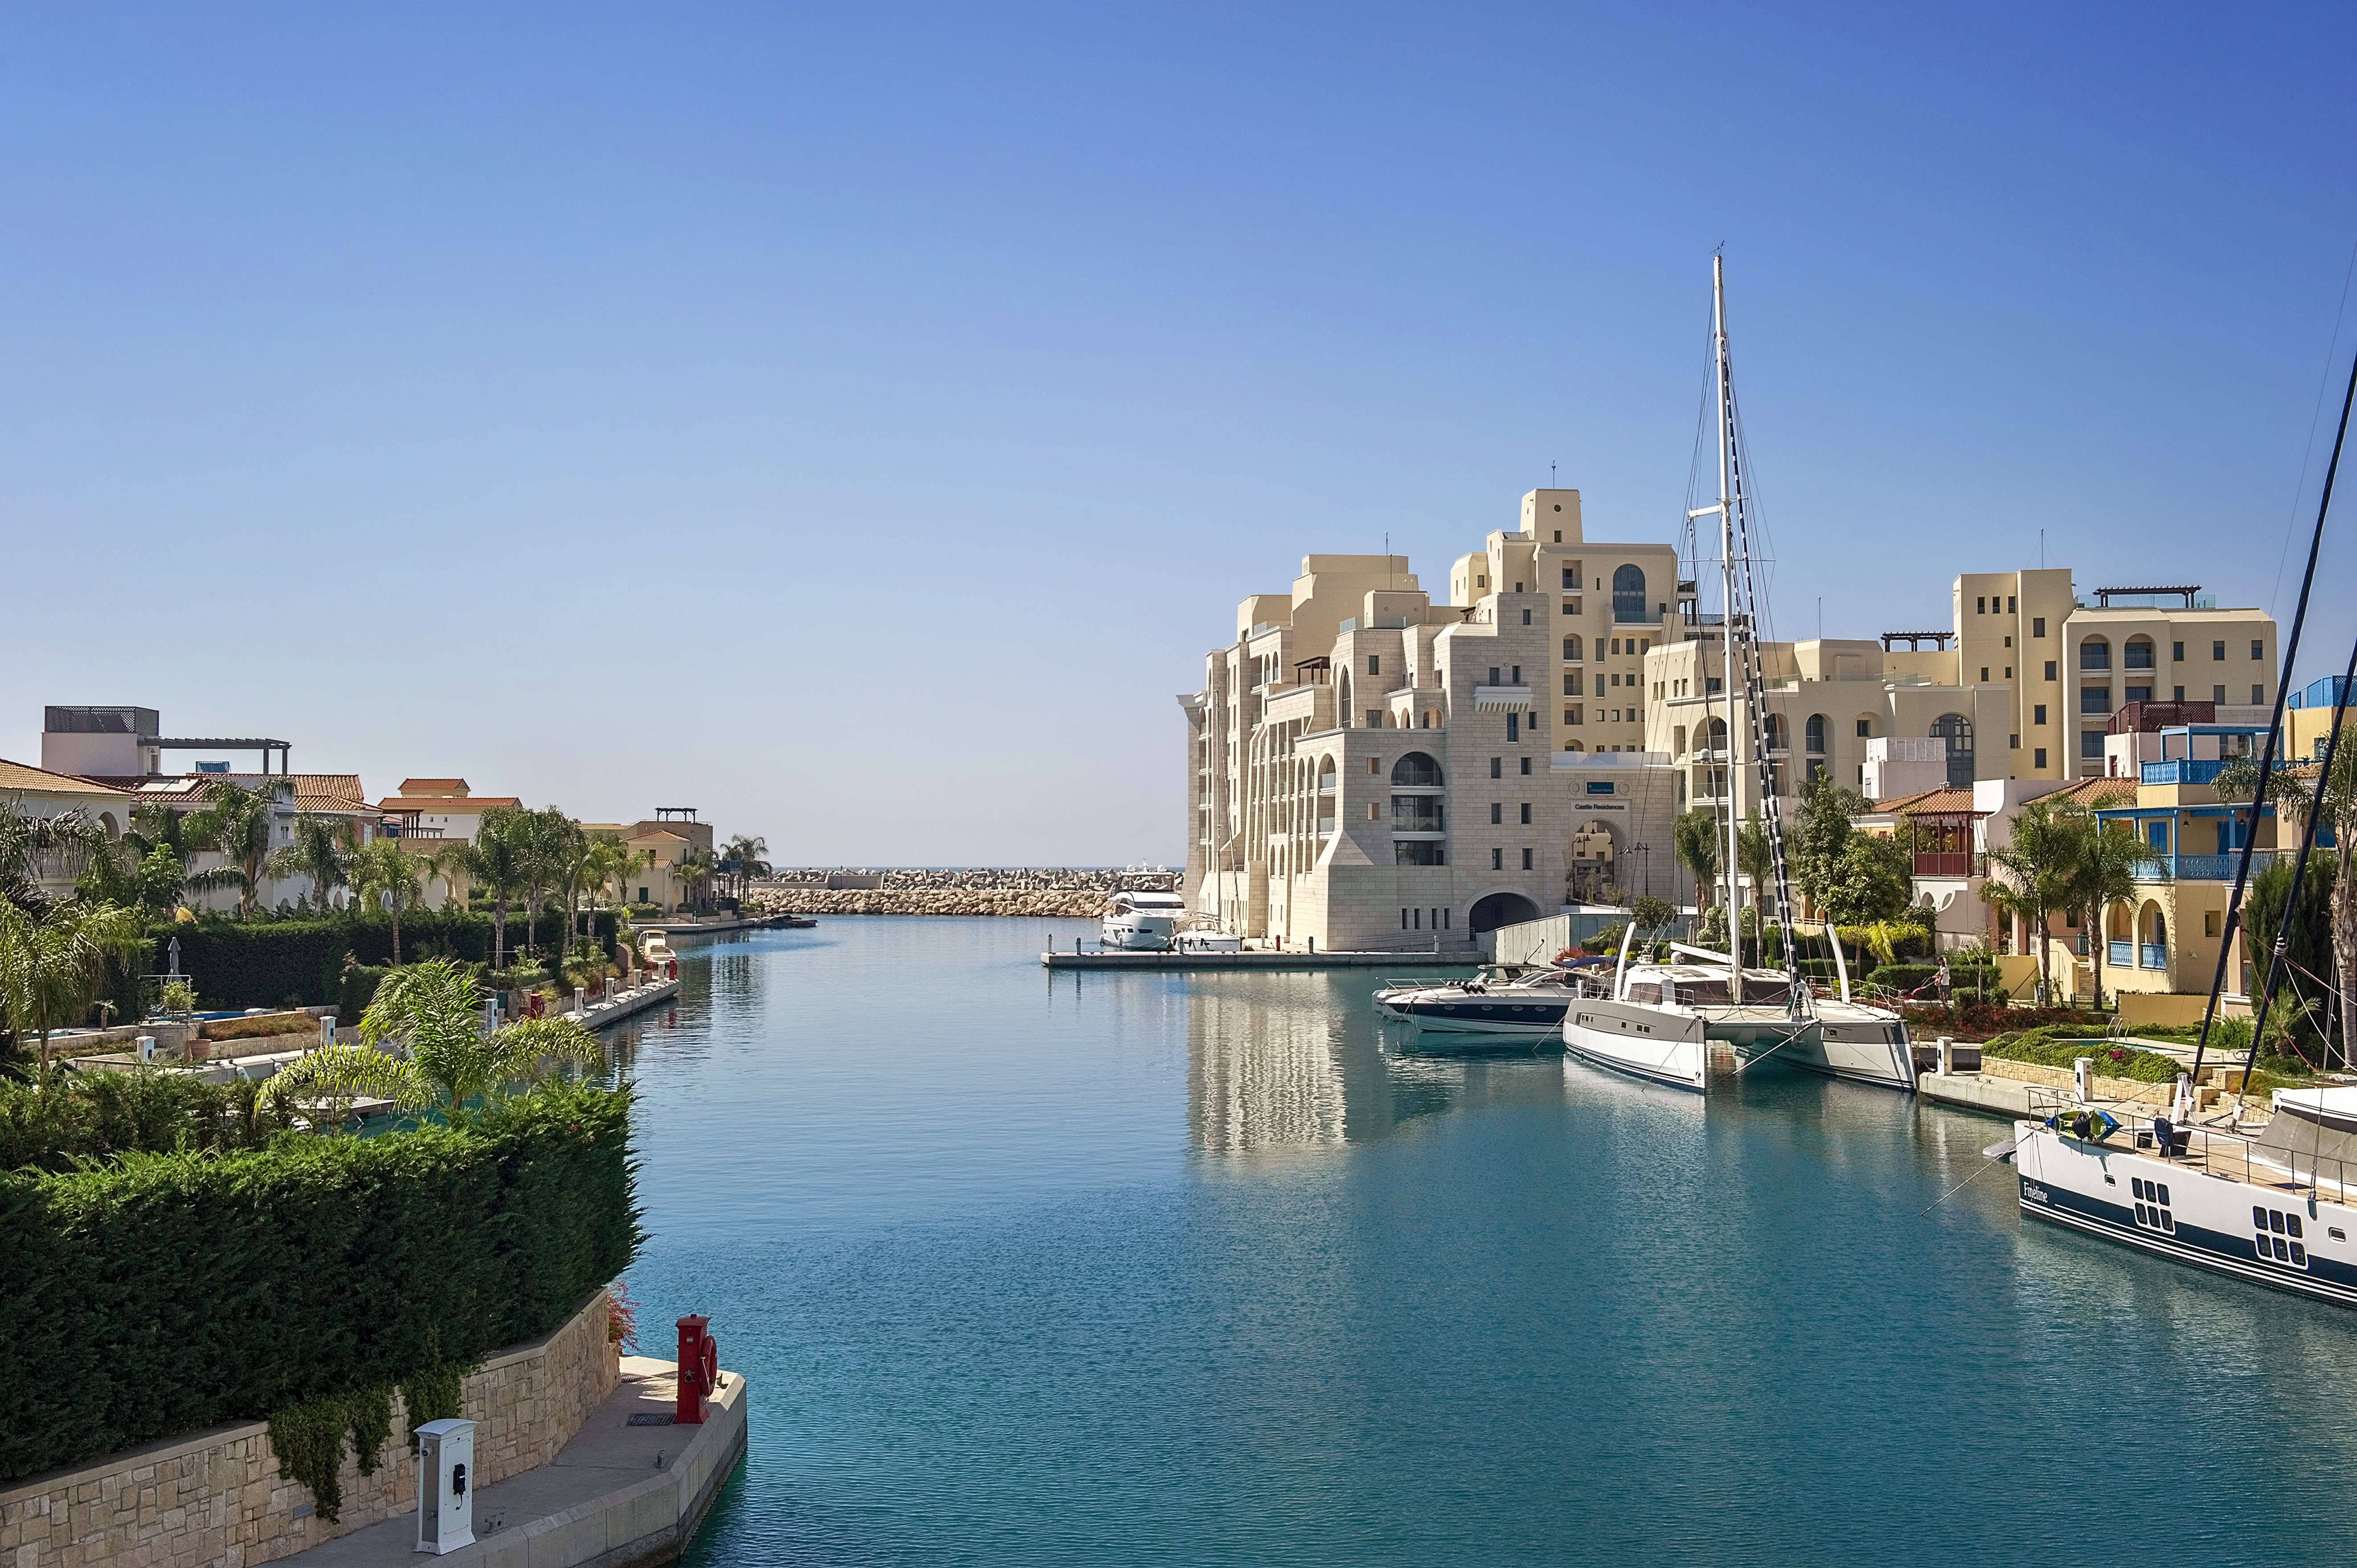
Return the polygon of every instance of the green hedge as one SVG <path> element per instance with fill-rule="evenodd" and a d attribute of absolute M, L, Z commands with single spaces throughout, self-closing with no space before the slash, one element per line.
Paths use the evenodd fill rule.
<path fill-rule="evenodd" d="M 2173 1083 L 2184 1066 L 2175 1057 L 2110 1043 L 2100 1026 L 2047 1026 L 1996 1036 L 1983 1046 L 1985 1055 L 2069 1069 L 2081 1056 L 2093 1058 L 2093 1070 L 2099 1075 L 2155 1083 Z"/>
<path fill-rule="evenodd" d="M 262 1098 L 262 1085 L 243 1079 L 214 1085 L 180 1074 L 145 1070 L 58 1076 L 41 1084 L 0 1077 L 0 1172 L 28 1168 L 65 1173 L 81 1163 L 141 1151 L 260 1149 L 293 1124 L 286 1110 Z"/>
<path fill-rule="evenodd" d="M 169 941 L 177 936 L 181 945 L 180 970 L 191 977 L 207 1008 L 344 1004 L 342 972 L 346 956 L 369 968 L 391 964 L 391 925 L 382 919 L 335 918 L 321 920 L 206 920 L 157 929 L 154 972 L 166 972 Z M 492 957 L 494 920 L 486 913 L 455 910 L 418 911 L 403 918 L 402 956 L 405 962 L 434 955 L 488 964 Z M 597 942 L 610 950 L 619 926 L 613 911 L 600 911 L 591 917 Z M 544 912 L 539 925 L 544 943 L 554 940 L 565 918 L 562 909 Z M 508 919 L 508 948 L 511 953 L 524 941 L 525 921 L 518 909 Z"/>
<path fill-rule="evenodd" d="M 374 1389 L 549 1332 L 632 1262 L 640 1239 L 628 1134 L 629 1091 L 554 1087 L 496 1108 L 471 1129 L 435 1128 L 370 1138 L 284 1135 L 263 1152 L 132 1154 L 113 1165 L 63 1175 L 0 1174 L 0 1482 L 211 1424 L 265 1418 L 293 1404 Z"/>

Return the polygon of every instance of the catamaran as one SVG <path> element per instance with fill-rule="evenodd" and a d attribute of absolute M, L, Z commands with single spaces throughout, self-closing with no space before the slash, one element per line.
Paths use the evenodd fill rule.
<path fill-rule="evenodd" d="M 1785 970 L 1748 967 L 1739 961 L 1744 907 L 1736 790 L 1747 743 L 1761 799 L 1773 801 L 1776 784 L 1760 726 L 1767 710 L 1764 669 L 1757 645 L 1758 597 L 1753 579 L 1748 499 L 1726 324 L 1723 260 L 1713 259 L 1713 339 L 1717 420 L 1718 497 L 1715 505 L 1690 510 L 1687 521 L 1714 515 L 1719 523 L 1723 616 L 1721 650 L 1730 752 L 1719 825 L 1721 895 L 1730 951 L 1672 943 L 1669 961 L 1630 961 L 1636 926 L 1630 922 L 1609 993 L 1573 1004 L 1563 1022 L 1566 1049 L 1572 1058 L 1628 1075 L 1693 1090 L 1705 1089 L 1715 1056 L 1730 1062 L 1738 1073 L 1770 1058 L 1804 1070 L 1911 1090 L 1915 1068 L 1903 1023 L 1896 1014 L 1851 1000 L 1844 965 L 1839 1001 L 1820 1001 L 1797 972 L 1789 878 L 1779 811 L 1763 813 L 1775 887 L 1774 909 L 1765 908 L 1767 888 L 1756 889 L 1762 935 L 1770 912 L 1781 923 Z M 1749 722 L 1738 730 L 1732 704 L 1739 678 Z"/>

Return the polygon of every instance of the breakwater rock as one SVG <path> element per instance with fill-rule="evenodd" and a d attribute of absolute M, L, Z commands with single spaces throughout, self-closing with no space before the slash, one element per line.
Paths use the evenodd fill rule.
<path fill-rule="evenodd" d="M 1097 919 L 1103 915 L 1108 898 L 1103 891 L 1085 888 L 1041 889 L 999 889 L 967 887 L 829 889 L 761 889 L 750 901 L 761 909 L 816 917 L 862 915 L 951 916 L 995 916 Z"/>

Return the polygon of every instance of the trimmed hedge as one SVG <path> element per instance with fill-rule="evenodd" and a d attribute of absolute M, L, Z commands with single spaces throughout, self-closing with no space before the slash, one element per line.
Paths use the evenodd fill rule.
<path fill-rule="evenodd" d="M 206 1007 L 342 1005 L 344 959 L 370 968 L 391 964 L 392 937 L 389 920 L 343 918 L 320 920 L 210 920 L 157 929 L 154 972 L 167 972 L 168 944 L 176 936 L 181 943 L 181 971 L 191 977 Z M 486 913 L 457 910 L 416 911 L 404 917 L 401 949 L 404 962 L 436 955 L 487 964 L 492 958 L 494 920 Z M 598 911 L 591 918 L 596 941 L 610 949 L 619 927 L 613 911 Z M 511 954 L 522 943 L 526 924 L 520 910 L 510 913 L 507 934 Z M 554 939 L 565 917 L 560 909 L 544 912 L 539 924 L 544 942 Z"/>
<path fill-rule="evenodd" d="M 144 1151 L 265 1149 L 276 1134 L 292 1127 L 290 1113 L 263 1098 L 261 1084 L 242 1079 L 214 1085 L 188 1076 L 145 1070 L 57 1076 L 44 1084 L 0 1078 L 0 1171 L 26 1169 L 68 1172 L 82 1162 Z"/>
<path fill-rule="evenodd" d="M 263 1152 L 145 1154 L 67 1175 L 0 1175 L 0 1481 L 85 1460 L 137 1444 L 215 1424 L 265 1418 L 293 1404 L 384 1386 L 551 1331 L 631 1262 L 640 1239 L 628 1135 L 629 1091 L 555 1085 L 496 1107 L 471 1128 L 432 1128 L 371 1138 L 285 1135 Z"/>
<path fill-rule="evenodd" d="M 1984 1055 L 2069 1069 L 2080 1057 L 2092 1058 L 2096 1074 L 2144 1082 L 2173 1083 L 2184 1066 L 2175 1057 L 2117 1044 L 2083 1026 L 2050 1026 L 1997 1036 L 1983 1045 Z"/>
<path fill-rule="evenodd" d="M 1936 964 L 1892 963 L 1877 967 L 1866 977 L 1868 983 L 1896 992 L 1912 992 L 1935 981 L 1938 972 Z"/>
<path fill-rule="evenodd" d="M 1908 1003 L 1901 1007 L 1901 1015 L 1911 1029 L 1922 1028 L 1968 1040 L 1984 1040 L 2007 1032 L 2050 1025 L 2086 1025 L 2104 1030 L 2110 1022 L 2104 1015 L 2069 1008 L 2014 1007 L 1999 1001 L 1981 1002 L 1960 997 L 1951 1004 Z"/>

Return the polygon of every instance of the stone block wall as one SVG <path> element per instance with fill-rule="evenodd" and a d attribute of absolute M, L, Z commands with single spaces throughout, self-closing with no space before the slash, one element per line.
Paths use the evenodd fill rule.
<path fill-rule="evenodd" d="M 0 1568 L 91 1568 L 100 1563 L 135 1568 L 245 1568 L 281 1558 L 415 1508 L 415 1460 L 406 1443 L 407 1417 L 395 1395 L 393 1431 L 373 1477 L 361 1477 L 356 1457 L 347 1454 L 341 1472 L 343 1504 L 334 1525 L 317 1517 L 309 1490 L 280 1474 L 264 1423 L 245 1423 L 169 1439 L 0 1488 Z M 608 1337 L 608 1299 L 602 1290 L 550 1336 L 493 1354 L 463 1385 L 461 1414 L 476 1422 L 477 1476 L 486 1485 L 547 1463 L 619 1382 L 619 1353 Z"/>

